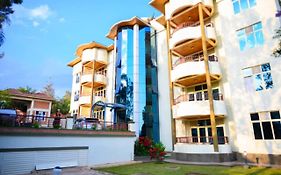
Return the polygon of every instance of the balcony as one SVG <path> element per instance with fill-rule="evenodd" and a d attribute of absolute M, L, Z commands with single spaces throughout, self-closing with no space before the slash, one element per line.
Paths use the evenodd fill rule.
<path fill-rule="evenodd" d="M 212 153 L 214 152 L 213 147 L 213 139 L 214 138 L 205 136 L 201 137 L 198 137 L 187 136 L 183 137 L 177 137 L 176 139 L 176 143 L 174 146 L 175 149 L 174 152 L 183 153 Z M 228 143 L 228 137 L 224 136 L 220 137 L 221 136 L 218 136 L 219 150 L 220 153 L 230 153 L 232 152 L 231 147 Z"/>
<path fill-rule="evenodd" d="M 87 86 L 91 86 L 93 78 L 92 74 L 89 74 L 85 73 L 87 74 L 82 74 L 81 79 L 81 84 Z"/>
<path fill-rule="evenodd" d="M 202 94 L 198 93 L 193 93 L 189 94 L 181 95 L 174 100 L 173 113 L 173 118 L 177 119 L 184 118 L 191 118 L 205 116 L 209 116 L 210 114 L 210 105 L 208 99 L 208 98 L 204 93 L 204 98 L 203 100 Z M 227 115 L 225 101 L 224 103 L 222 94 L 214 94 L 214 112 L 216 116 L 223 116 Z"/>
<path fill-rule="evenodd" d="M 169 45 L 172 50 L 172 53 L 179 56 L 184 56 L 201 51 L 202 51 L 202 38 L 200 26 L 198 24 L 194 23 L 188 24 L 190 23 L 188 23 L 182 24 L 182 26 L 175 29 L 171 37 Z M 205 26 L 206 37 L 207 39 L 207 49 L 212 49 L 216 44 L 216 39 L 215 30 L 211 23 Z"/>
<path fill-rule="evenodd" d="M 204 6 L 204 7 L 208 12 L 209 13 L 204 12 L 204 17 L 209 17 L 212 15 L 213 11 L 213 1 L 211 0 L 170 0 L 165 6 L 165 12 L 167 21 L 169 19 L 175 23 L 182 21 L 180 20 L 185 20 L 189 17 L 194 21 L 199 19 L 198 14 L 199 14 L 198 9 L 198 3 L 202 3 Z"/>
<path fill-rule="evenodd" d="M 105 97 L 101 96 L 95 96 L 94 99 L 94 103 L 98 102 L 99 101 L 105 102 Z"/>
<path fill-rule="evenodd" d="M 91 96 L 89 95 L 82 95 L 79 99 L 79 104 L 81 105 L 88 106 L 89 105 L 90 107 L 91 101 Z"/>
<path fill-rule="evenodd" d="M 204 62 L 203 57 L 202 55 L 198 56 L 192 56 L 182 57 L 180 58 L 175 62 L 173 66 L 173 70 L 171 72 L 171 81 L 175 83 L 186 87 L 192 85 L 202 83 L 206 81 L 205 73 L 205 66 Z M 213 55 L 209 55 L 209 68 L 211 77 L 211 81 L 215 81 L 220 79 L 221 77 L 221 72 L 217 57 Z"/>
<path fill-rule="evenodd" d="M 107 84 L 107 79 L 105 75 L 101 74 L 95 73 L 94 82 L 94 88 L 101 86 L 103 86 Z"/>
<path fill-rule="evenodd" d="M 94 60 L 94 51 L 91 49 L 85 49 L 82 53 L 81 58 L 82 56 L 81 62 L 82 60 L 82 64 L 84 64 L 90 62 Z"/>

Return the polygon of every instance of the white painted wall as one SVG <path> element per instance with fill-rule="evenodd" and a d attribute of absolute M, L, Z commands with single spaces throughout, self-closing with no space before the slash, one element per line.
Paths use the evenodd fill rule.
<path fill-rule="evenodd" d="M 216 154 L 213 150 L 213 145 L 207 144 L 190 144 L 179 143 L 175 144 L 174 152 L 185 153 L 195 153 L 204 154 L 208 153 L 208 154 L 212 153 Z M 219 153 L 230 153 L 232 152 L 231 147 L 230 145 L 226 144 L 222 145 L 219 145 Z"/>
<path fill-rule="evenodd" d="M 173 81 L 173 82 L 181 78 L 194 75 L 201 75 L 206 73 L 205 68 L 204 61 L 199 61 L 201 62 L 188 62 L 177 65 L 171 72 L 171 81 Z M 215 75 L 221 75 L 220 66 L 218 62 L 209 62 L 209 64 L 210 74 Z"/>
<path fill-rule="evenodd" d="M 73 66 L 72 77 L 72 86 L 71 95 L 71 99 L 70 110 L 72 116 L 73 114 L 73 110 L 78 110 L 79 106 L 79 101 L 74 101 L 75 90 L 76 91 L 80 90 L 81 80 L 82 64 L 80 61 L 78 64 L 77 62 L 77 64 Z M 76 74 L 79 73 L 80 73 L 80 82 L 78 83 L 76 83 Z"/>
<path fill-rule="evenodd" d="M 280 66 L 281 60 L 271 56 L 272 51 L 277 42 L 278 41 L 273 40 L 274 30 L 280 26 L 279 19 L 274 16 L 277 9 L 275 1 L 256 0 L 257 5 L 249 9 L 243 11 L 238 14 L 234 15 L 232 1 L 217 1 L 217 6 L 218 14 L 214 19 L 217 37 L 218 37 L 220 41 L 216 51 L 221 65 L 223 77 L 222 78 L 222 83 L 224 91 L 224 99 L 227 105 L 228 117 L 226 121 L 227 126 L 233 151 L 266 154 L 281 154 L 281 140 L 255 140 L 251 121 L 250 120 L 250 113 L 255 112 L 278 110 L 281 110 L 281 75 Z M 243 80 L 242 69 L 265 63 L 270 63 L 271 67 L 274 87 L 270 90 L 257 92 L 248 93 L 245 88 Z M 236 37 L 236 31 L 260 21 L 262 22 L 264 39 L 265 41 L 264 45 L 240 51 L 237 38 Z"/>
<path fill-rule="evenodd" d="M 178 104 L 173 106 L 173 114 L 174 118 L 186 117 L 190 116 L 191 117 L 196 116 L 200 116 L 200 115 L 204 116 L 206 115 L 210 115 L 210 108 L 209 101 L 207 100 L 203 101 L 187 101 L 179 103 Z M 223 116 L 227 115 L 226 108 L 224 101 L 220 101 L 214 100 L 214 111 L 215 115 L 218 115 Z"/>
<path fill-rule="evenodd" d="M 155 20 L 151 21 L 151 23 L 152 27 L 157 31 L 157 37 L 156 35 L 157 43 L 157 62 L 158 68 L 157 66 L 158 74 L 158 90 L 159 112 L 159 124 L 160 136 L 160 140 L 165 146 L 167 151 L 172 151 L 172 136 L 171 121 L 172 121 L 170 104 L 169 83 L 168 54 L 166 36 L 166 32 L 164 28 Z"/>
<path fill-rule="evenodd" d="M 100 136 L 96 137 L 74 136 L 43 136 L 0 136 L 0 149 L 7 148 L 29 148 L 52 147 L 66 147 L 83 146 L 87 146 L 90 148 L 87 150 L 73 150 L 73 155 L 77 155 L 79 157 L 72 156 L 66 153 L 70 151 L 45 151 L 43 152 L 37 151 L 38 155 L 45 156 L 44 162 L 40 163 L 50 163 L 54 162 L 56 156 L 65 156 L 61 160 L 67 160 L 69 161 L 74 160 L 78 160 L 78 166 L 90 166 L 94 165 L 111 163 L 126 162 L 133 160 L 134 150 L 134 145 L 135 137 L 120 137 Z M 6 153 L 0 152 L 0 170 L 3 171 L 5 166 L 8 166 L 12 168 L 11 170 L 5 173 L 0 173 L 1 175 L 12 174 L 17 174 L 30 173 L 35 167 L 35 163 L 39 163 L 34 158 L 36 155 L 30 151 L 28 152 L 14 152 Z M 66 155 L 69 158 L 65 158 Z M 18 159 L 14 158 L 18 157 Z"/>

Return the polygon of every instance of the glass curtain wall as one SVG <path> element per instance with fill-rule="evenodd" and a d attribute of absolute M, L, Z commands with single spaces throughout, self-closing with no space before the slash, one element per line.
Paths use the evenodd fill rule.
<path fill-rule="evenodd" d="M 126 104 L 127 109 L 122 111 L 117 111 L 117 121 L 122 122 L 126 122 L 133 121 L 139 123 L 139 130 L 140 136 L 147 136 L 151 138 L 155 141 L 159 141 L 159 123 L 158 100 L 158 91 L 157 68 L 157 61 L 155 37 L 155 31 L 149 27 L 144 27 L 140 28 L 139 33 L 139 65 L 134 65 L 133 60 L 133 29 L 128 27 L 119 29 L 117 37 L 117 46 L 116 79 L 116 88 L 115 86 L 116 94 L 116 103 Z M 139 122 L 133 117 L 140 114 L 134 114 L 133 107 L 134 106 L 133 102 L 134 98 L 133 93 L 134 89 L 138 86 L 139 92 L 139 99 L 135 99 L 139 107 L 139 111 L 141 111 L 141 116 L 138 116 Z M 139 71 L 138 77 L 139 83 L 134 85 L 134 77 L 133 66 L 137 66 L 138 66 Z"/>

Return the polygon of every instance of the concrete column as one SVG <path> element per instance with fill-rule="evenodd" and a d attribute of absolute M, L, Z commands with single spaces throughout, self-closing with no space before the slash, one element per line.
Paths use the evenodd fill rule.
<path fill-rule="evenodd" d="M 31 103 L 30 111 L 30 115 L 33 115 L 34 105 L 34 100 L 32 100 Z"/>
<path fill-rule="evenodd" d="M 139 108 L 139 25 L 137 24 L 135 24 L 133 28 L 133 66 L 134 64 L 133 72 L 134 76 L 133 74 L 133 114 L 135 125 L 135 130 L 137 138 L 139 136 L 140 128 L 139 128 L 141 116 L 141 112 Z"/>

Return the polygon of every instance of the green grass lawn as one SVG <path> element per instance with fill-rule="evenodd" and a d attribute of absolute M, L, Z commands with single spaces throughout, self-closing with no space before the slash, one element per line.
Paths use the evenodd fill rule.
<path fill-rule="evenodd" d="M 120 175 L 130 175 L 134 174 L 153 175 L 202 175 L 200 174 L 207 175 L 281 175 L 281 169 L 274 168 L 256 167 L 252 167 L 248 169 L 240 166 L 231 167 L 217 166 L 204 166 L 188 165 L 168 163 L 161 163 L 152 162 L 148 163 L 144 163 L 127 165 L 97 169 L 97 170 L 115 174 Z"/>

